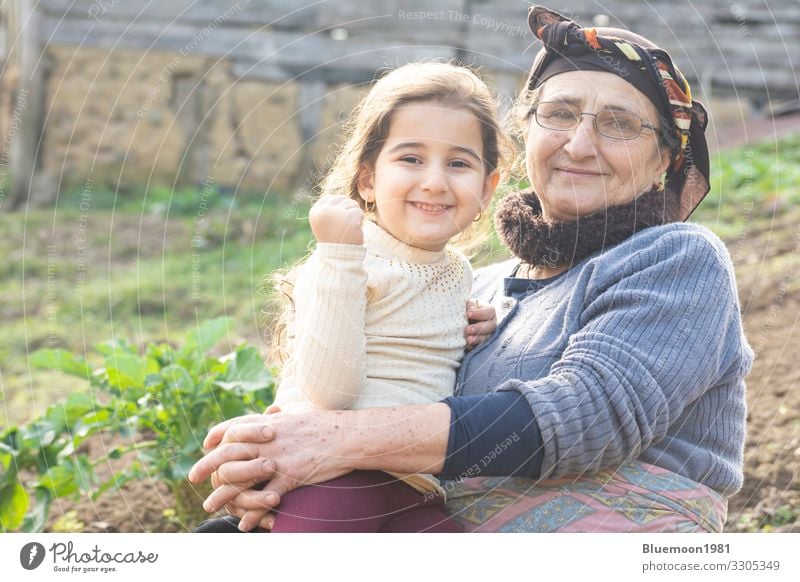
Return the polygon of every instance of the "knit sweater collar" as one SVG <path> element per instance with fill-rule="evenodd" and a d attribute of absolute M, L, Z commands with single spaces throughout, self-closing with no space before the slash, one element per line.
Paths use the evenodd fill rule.
<path fill-rule="evenodd" d="M 407 263 L 432 264 L 442 261 L 445 257 L 445 251 L 430 251 L 417 248 L 406 244 L 397 239 L 378 225 L 370 220 L 365 220 L 363 226 L 365 244 L 371 253 L 383 258 L 399 260 Z"/>

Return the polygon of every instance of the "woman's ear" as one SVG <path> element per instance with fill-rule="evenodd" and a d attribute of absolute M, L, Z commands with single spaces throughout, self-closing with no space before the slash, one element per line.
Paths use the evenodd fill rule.
<path fill-rule="evenodd" d="M 657 178 L 653 185 L 654 188 L 660 191 L 664 188 L 666 178 L 666 174 L 669 168 L 671 161 L 670 151 L 665 148 L 660 153 L 660 165 L 658 170 Z"/>
<path fill-rule="evenodd" d="M 668 148 L 664 148 L 661 154 L 661 174 L 666 173 L 669 168 L 671 161 L 671 153 Z"/>
<path fill-rule="evenodd" d="M 373 169 L 365 164 L 362 164 L 359 170 L 356 182 L 358 192 L 362 199 L 366 202 L 374 201 L 374 173 Z"/>

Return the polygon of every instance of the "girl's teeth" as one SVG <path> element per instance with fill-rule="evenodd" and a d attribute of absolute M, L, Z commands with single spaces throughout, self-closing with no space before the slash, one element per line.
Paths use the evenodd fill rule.
<path fill-rule="evenodd" d="M 445 207 L 443 206 L 435 205 L 437 206 L 432 205 L 428 205 L 420 203 L 414 203 L 414 205 L 423 210 L 428 211 L 440 211 L 445 209 Z"/>

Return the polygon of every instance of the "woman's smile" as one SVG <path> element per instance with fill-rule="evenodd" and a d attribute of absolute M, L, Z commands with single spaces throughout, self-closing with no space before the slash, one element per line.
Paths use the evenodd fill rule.
<path fill-rule="evenodd" d="M 592 178 L 605 175 L 603 172 L 593 170 L 570 167 L 556 167 L 555 170 L 572 179 L 588 178 Z"/>

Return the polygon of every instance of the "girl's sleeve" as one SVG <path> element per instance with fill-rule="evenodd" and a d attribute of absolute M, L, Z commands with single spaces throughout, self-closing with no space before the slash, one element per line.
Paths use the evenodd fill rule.
<path fill-rule="evenodd" d="M 365 247 L 360 245 L 318 243 L 315 251 L 303 266 L 296 281 L 293 294 L 295 338 L 293 343 L 296 379 L 303 393 L 313 405 L 325 409 L 345 409 L 351 406 L 361 393 L 365 378 L 365 316 L 367 301 L 367 274 L 364 267 Z"/>

